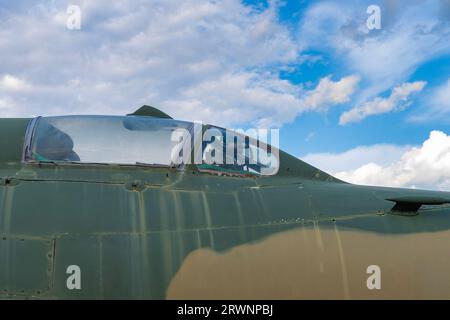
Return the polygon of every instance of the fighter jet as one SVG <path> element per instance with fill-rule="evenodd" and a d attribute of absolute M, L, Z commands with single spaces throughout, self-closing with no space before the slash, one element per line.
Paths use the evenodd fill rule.
<path fill-rule="evenodd" d="M 411 299 L 450 298 L 450 193 L 433 191 L 355 185 L 340 180 L 261 140 L 237 132 L 230 140 L 223 128 L 174 119 L 156 108 L 145 106 L 126 116 L 56 116 L 27 119 L 0 119 L 0 298 L 11 299 Z"/>

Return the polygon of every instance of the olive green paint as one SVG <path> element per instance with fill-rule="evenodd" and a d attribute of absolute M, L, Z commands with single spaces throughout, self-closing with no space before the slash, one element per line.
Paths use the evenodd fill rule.
<path fill-rule="evenodd" d="M 450 193 L 352 185 L 339 180 L 285 153 L 280 151 L 280 169 L 276 176 L 222 176 L 217 174 L 199 172 L 193 164 L 182 169 L 103 165 L 22 163 L 22 152 L 25 132 L 29 119 L 0 119 L 0 295 L 4 298 L 93 299 L 164 299 L 173 280 L 188 257 L 199 250 L 208 249 L 219 255 L 225 255 L 244 245 L 263 245 L 271 237 L 295 230 L 311 230 L 316 234 L 338 230 L 349 230 L 359 235 L 375 234 L 384 237 L 443 232 L 450 229 L 450 211 L 445 199 L 450 199 Z M 391 211 L 396 201 L 406 201 L 424 204 L 414 216 L 403 216 Z M 71 264 L 81 267 L 81 290 L 69 290 L 66 285 L 67 269 Z M 270 289 L 255 283 L 255 295 Z M 246 262 L 249 257 L 237 255 L 236 263 Z M 199 279 L 207 285 L 210 280 L 206 275 Z M 308 238 L 320 248 L 327 245 Z M 340 255 L 350 254 L 352 248 L 347 248 Z M 286 288 L 286 290 L 304 290 L 300 288 Z M 259 270 L 261 266 L 249 265 Z"/>

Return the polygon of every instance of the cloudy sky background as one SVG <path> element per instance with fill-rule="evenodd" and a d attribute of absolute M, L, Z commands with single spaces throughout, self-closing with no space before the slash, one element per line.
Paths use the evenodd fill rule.
<path fill-rule="evenodd" d="M 115 2 L 103 0 L 17 1 L 0 0 L 0 117 L 30 117 L 40 115 L 83 114 L 126 114 L 144 104 L 154 105 L 177 118 L 202 121 L 235 128 L 244 128 L 257 126 L 281 128 L 280 143 L 283 149 L 345 180 L 356 183 L 450 190 L 450 15 L 450 0 L 318 1 L 287 0 L 283 1 L 134 0 Z M 366 25 L 367 7 L 372 4 L 380 5 L 382 30 L 369 30 Z M 78 5 L 82 11 L 80 31 L 66 28 L 68 5 Z"/>

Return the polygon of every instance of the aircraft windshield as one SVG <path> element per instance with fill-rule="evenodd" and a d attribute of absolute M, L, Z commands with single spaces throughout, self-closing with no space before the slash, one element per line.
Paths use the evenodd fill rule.
<path fill-rule="evenodd" d="M 179 141 L 173 141 L 172 134 L 174 130 L 179 129 L 191 130 L 192 124 L 187 122 L 147 117 L 125 116 L 65 116 L 61 117 L 44 117 L 38 119 L 27 156 L 28 160 L 32 160 L 44 162 L 112 163 L 116 164 L 143 165 L 152 165 L 173 166 L 172 154 Z"/>
<path fill-rule="evenodd" d="M 267 145 L 258 140 L 249 138 L 218 127 L 199 125 L 194 123 L 162 118 L 135 116 L 63 116 L 59 117 L 41 117 L 34 120 L 27 137 L 27 142 L 25 146 L 25 161 L 59 163 L 114 164 L 152 166 L 165 166 L 176 167 L 186 164 L 194 163 L 202 171 L 217 171 L 234 174 L 272 175 L 277 173 L 279 164 L 277 148 L 265 148 Z M 199 131 L 201 141 L 197 140 Z M 195 156 L 191 157 L 193 151 Z"/>

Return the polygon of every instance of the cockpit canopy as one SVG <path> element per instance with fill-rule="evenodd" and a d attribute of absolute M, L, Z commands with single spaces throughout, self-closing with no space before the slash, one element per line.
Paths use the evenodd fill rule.
<path fill-rule="evenodd" d="M 171 141 L 171 133 L 178 128 L 184 128 L 188 130 L 192 125 L 188 122 L 154 118 L 148 119 L 143 117 L 99 116 L 64 116 L 60 117 L 40 117 L 35 126 L 28 158 L 39 161 L 94 163 L 127 164 L 133 165 L 140 164 L 171 165 L 171 150 L 176 146 L 176 141 Z"/>
<path fill-rule="evenodd" d="M 241 138 L 242 151 L 236 143 L 232 150 L 230 159 L 229 147 L 227 143 L 227 130 L 221 128 L 209 126 L 200 126 L 200 132 L 213 128 L 214 136 L 197 143 L 196 136 L 198 131 L 194 123 L 164 118 L 137 116 L 90 116 L 81 116 L 39 117 L 35 119 L 29 129 L 24 158 L 26 162 L 40 162 L 86 164 L 106 164 L 156 166 L 182 166 L 189 163 L 195 163 L 200 170 L 210 170 L 249 174 L 277 174 L 279 163 L 278 157 L 273 156 L 273 150 L 266 145 L 260 144 L 256 139 Z M 235 143 L 235 139 L 229 139 L 228 144 Z M 200 149 L 200 155 L 196 156 L 196 148 Z M 199 162 L 195 162 L 195 158 L 199 158 Z"/>

